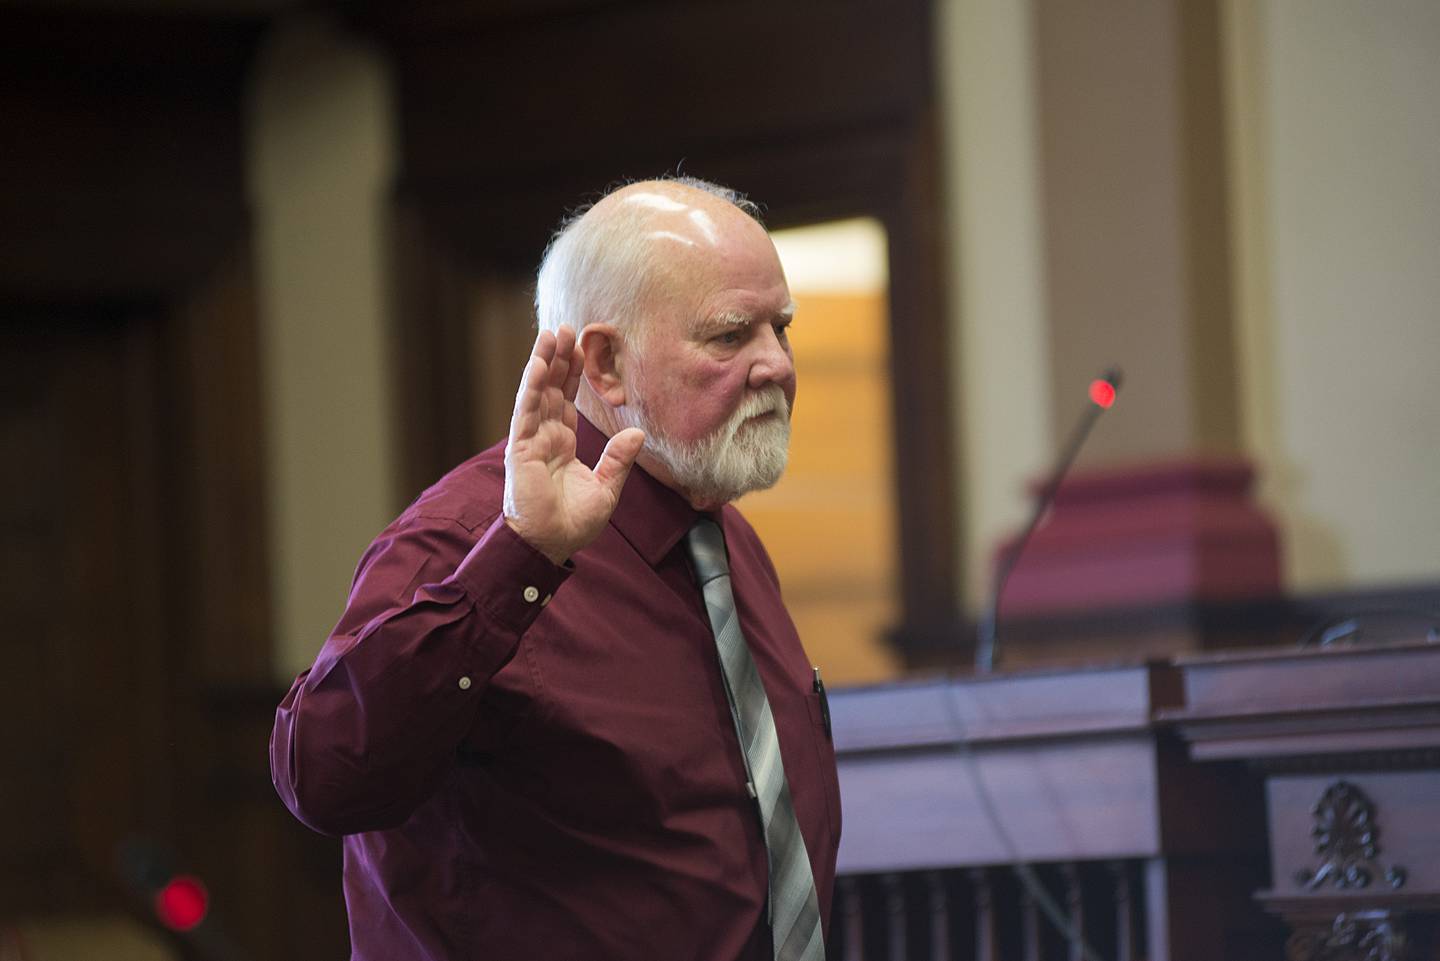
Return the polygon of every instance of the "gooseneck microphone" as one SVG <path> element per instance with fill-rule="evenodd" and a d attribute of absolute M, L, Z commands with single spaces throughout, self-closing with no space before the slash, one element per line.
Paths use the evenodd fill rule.
<path fill-rule="evenodd" d="M 1098 379 L 1092 381 L 1089 387 L 1089 402 L 1072 432 L 1065 448 L 1034 500 L 1032 512 L 1022 533 L 1004 553 L 998 562 L 989 603 L 983 612 L 978 627 L 976 658 L 976 673 L 990 673 L 994 668 L 997 657 L 997 621 L 1004 588 L 1026 545 L 1054 500 L 1060 485 L 1094 425 L 1101 415 L 1113 405 L 1122 380 L 1122 371 L 1117 367 L 1111 367 Z"/>

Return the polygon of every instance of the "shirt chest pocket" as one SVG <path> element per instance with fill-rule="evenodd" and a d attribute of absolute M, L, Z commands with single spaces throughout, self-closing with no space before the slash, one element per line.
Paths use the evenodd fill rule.
<path fill-rule="evenodd" d="M 838 844 L 842 823 L 842 817 L 836 760 L 828 715 L 828 705 L 824 704 L 824 694 L 812 692 L 806 695 L 806 704 L 810 722 L 809 734 L 817 764 L 816 777 L 825 797 L 825 806 L 832 844 Z"/>

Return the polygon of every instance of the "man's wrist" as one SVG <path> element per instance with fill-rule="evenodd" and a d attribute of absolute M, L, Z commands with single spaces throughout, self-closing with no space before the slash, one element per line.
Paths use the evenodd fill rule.
<path fill-rule="evenodd" d="M 476 603 L 501 625 L 521 635 L 574 570 L 573 565 L 558 566 L 500 518 L 496 518 L 482 535 L 449 579 L 462 587 Z"/>
<path fill-rule="evenodd" d="M 521 525 L 506 514 L 503 519 L 506 525 L 519 537 L 534 550 L 542 554 L 558 567 L 565 567 L 572 552 L 566 549 L 551 547 L 526 532 Z"/>

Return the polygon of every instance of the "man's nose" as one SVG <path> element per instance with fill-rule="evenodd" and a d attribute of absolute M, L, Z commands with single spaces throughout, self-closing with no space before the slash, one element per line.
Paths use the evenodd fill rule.
<path fill-rule="evenodd" d="M 772 383 L 783 384 L 793 381 L 795 374 L 792 354 L 787 340 L 782 340 L 783 334 L 770 325 L 765 324 L 754 339 L 756 354 L 750 366 L 749 385 L 753 388 L 762 387 Z"/>

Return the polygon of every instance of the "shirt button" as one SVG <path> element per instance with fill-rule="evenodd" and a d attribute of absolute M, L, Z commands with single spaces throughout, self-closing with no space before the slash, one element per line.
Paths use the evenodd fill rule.
<path fill-rule="evenodd" d="M 472 685 L 471 679 L 467 676 L 463 676 L 458 680 L 458 685 L 461 690 L 468 690 Z"/>
<path fill-rule="evenodd" d="M 534 603 L 539 597 L 539 592 L 537 588 L 533 586 L 528 586 L 524 588 L 523 595 L 525 602 Z"/>

